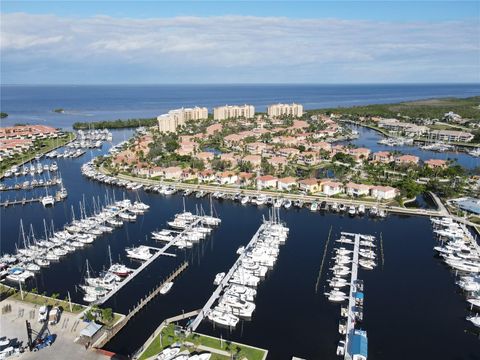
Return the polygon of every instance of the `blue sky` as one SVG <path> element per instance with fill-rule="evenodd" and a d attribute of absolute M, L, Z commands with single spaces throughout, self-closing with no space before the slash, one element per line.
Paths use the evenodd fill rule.
<path fill-rule="evenodd" d="M 296 1 L 176 1 L 100 1 L 1 1 L 2 61 L 2 83 L 260 83 L 345 83 L 480 82 L 480 6 L 478 1 Z"/>

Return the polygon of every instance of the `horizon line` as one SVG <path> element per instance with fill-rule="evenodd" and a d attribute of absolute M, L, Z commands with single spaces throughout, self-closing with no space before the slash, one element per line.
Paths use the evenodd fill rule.
<path fill-rule="evenodd" d="M 199 82 L 185 83 L 181 82 L 177 83 L 2 83 L 0 86 L 173 86 L 216 86 L 237 85 L 246 86 L 269 85 L 279 85 L 277 86 L 288 85 L 331 86 L 335 86 L 370 85 L 480 85 L 480 81 L 476 82 L 450 82 L 445 82 L 371 82 L 333 83 L 295 82 L 275 83 L 261 82 L 257 83 L 243 82 L 231 82 L 219 83 Z"/>

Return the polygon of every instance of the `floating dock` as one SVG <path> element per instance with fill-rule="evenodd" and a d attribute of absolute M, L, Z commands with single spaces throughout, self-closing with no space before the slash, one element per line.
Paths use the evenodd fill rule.
<path fill-rule="evenodd" d="M 175 256 L 175 254 L 165 252 L 179 240 L 183 233 L 188 231 L 195 226 L 201 221 L 201 217 L 199 217 L 194 221 L 184 230 L 167 243 L 161 248 L 146 246 L 150 249 L 155 250 L 155 254 L 146 261 L 139 267 L 124 280 L 119 284 L 119 286 L 110 292 L 104 297 L 91 304 L 102 304 L 106 302 L 125 286 L 131 280 L 155 260 L 162 255 L 171 256 Z"/>
<path fill-rule="evenodd" d="M 195 331 L 210 310 L 215 301 L 219 298 L 222 291 L 228 284 L 230 279 L 239 266 L 247 251 L 249 249 L 253 246 L 258 239 L 259 235 L 262 231 L 266 225 L 262 224 L 254 235 L 250 241 L 245 247 L 244 251 L 242 252 L 228 272 L 224 277 L 211 296 L 207 301 L 194 320 L 189 324 L 188 329 L 190 331 Z"/>

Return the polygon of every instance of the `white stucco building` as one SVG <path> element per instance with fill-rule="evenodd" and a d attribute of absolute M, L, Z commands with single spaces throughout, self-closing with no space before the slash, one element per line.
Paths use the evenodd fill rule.
<path fill-rule="evenodd" d="M 171 110 L 166 114 L 163 114 L 157 117 L 158 124 L 160 132 L 175 132 L 177 128 L 182 125 L 187 121 L 192 120 L 202 120 L 208 118 L 208 109 L 205 107 L 195 107 L 193 108 L 183 108 Z"/>
<path fill-rule="evenodd" d="M 253 105 L 248 105 L 227 105 L 214 108 L 214 120 L 222 120 L 238 118 L 245 118 L 249 119 L 254 117 L 255 113 L 255 109 Z"/>
<path fill-rule="evenodd" d="M 291 103 L 293 104 L 283 104 L 279 103 L 277 104 L 273 104 L 268 106 L 267 109 L 268 116 L 273 118 L 282 116 L 286 116 L 301 117 L 303 114 L 303 105 L 299 104 Z"/>

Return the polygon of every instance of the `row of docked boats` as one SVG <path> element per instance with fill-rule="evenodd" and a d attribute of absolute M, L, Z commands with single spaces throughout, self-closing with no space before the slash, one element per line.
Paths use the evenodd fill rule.
<path fill-rule="evenodd" d="M 200 214 L 194 214 L 185 210 L 182 212 L 175 215 L 173 220 L 166 222 L 169 228 L 155 231 L 151 233 L 153 240 L 170 243 L 180 249 L 191 248 L 195 244 L 206 238 L 212 232 L 213 228 L 220 225 L 221 219 L 213 215 Z"/>
<path fill-rule="evenodd" d="M 46 172 L 54 172 L 58 171 L 58 166 L 55 161 L 50 164 L 43 164 L 43 166 L 40 162 L 32 163 L 25 164 L 21 166 L 14 165 L 4 173 L 4 177 L 10 177 L 15 176 L 13 177 L 25 176 L 29 175 L 33 176 L 37 174 L 41 174 L 45 171 Z"/>
<path fill-rule="evenodd" d="M 361 215 L 359 216 L 368 215 L 371 217 L 385 218 L 387 215 L 387 211 L 378 207 L 374 205 L 368 208 L 363 204 L 357 205 L 359 206 L 345 204 L 336 202 L 330 203 L 330 204 L 325 201 L 319 203 L 314 201 L 315 202 L 310 203 L 310 210 L 315 212 L 318 211 L 330 211 L 336 213 L 346 213 L 352 216 Z"/>
<path fill-rule="evenodd" d="M 101 148 L 104 142 L 111 142 L 113 137 L 111 132 L 106 129 L 100 130 L 78 130 L 76 134 L 76 140 L 69 143 L 65 147 L 78 149 L 97 148 Z"/>
<path fill-rule="evenodd" d="M 346 249 L 345 245 L 355 245 L 355 241 L 349 233 L 342 233 L 339 239 L 334 240 L 341 247 L 334 248 L 334 252 L 331 260 L 333 265 L 329 269 L 331 273 L 331 277 L 327 280 L 329 287 L 329 291 L 324 293 L 329 301 L 338 303 L 348 300 L 349 293 L 348 289 L 352 284 L 347 278 L 351 275 L 353 266 L 359 266 L 363 269 L 368 270 L 373 270 L 377 265 L 375 247 L 376 249 L 375 237 L 371 235 L 367 235 L 359 234 L 360 238 L 357 250 Z M 358 262 L 354 264 L 353 257 L 355 251 L 358 251 Z"/>
<path fill-rule="evenodd" d="M 23 241 L 23 248 L 17 248 L 16 255 L 5 254 L 0 259 L 1 276 L 12 282 L 24 282 L 28 279 L 34 277 L 35 272 L 40 271 L 42 267 L 47 267 L 53 262 L 59 261 L 66 255 L 91 244 L 98 237 L 105 233 L 110 233 L 117 227 L 122 226 L 124 221 L 135 221 L 137 216 L 148 210 L 149 206 L 138 201 L 132 203 L 129 199 L 115 202 L 97 210 L 91 216 L 87 216 L 85 210 L 81 208 L 81 218 L 76 220 L 72 207 L 73 221 L 65 226 L 63 230 L 55 231 L 52 224 L 50 231 L 44 220 L 45 239 L 36 239 L 31 226 L 29 235 L 25 234 L 22 221 L 20 228 Z"/>
<path fill-rule="evenodd" d="M 111 291 L 115 290 L 121 282 L 125 280 L 134 270 L 121 263 L 113 263 L 109 247 L 109 252 L 110 264 L 107 270 L 100 272 L 98 276 L 91 276 L 90 268 L 87 259 L 86 266 L 86 276 L 84 279 L 84 284 L 82 284 L 78 287 L 84 292 L 83 300 L 88 303 L 94 303 L 106 296 Z"/>
<path fill-rule="evenodd" d="M 207 318 L 216 324 L 229 327 L 235 327 L 240 319 L 251 319 L 256 306 L 254 300 L 257 293 L 256 288 L 265 277 L 270 269 L 272 269 L 279 255 L 280 246 L 285 243 L 288 236 L 289 229 L 273 216 L 270 220 L 264 221 L 259 230 L 247 246 L 236 251 L 241 255 L 227 275 L 223 273 L 217 274 L 214 280 L 214 284 L 218 285 L 221 289 L 221 295 L 216 306 L 208 311 Z"/>
<path fill-rule="evenodd" d="M 34 179 L 30 181 L 26 180 L 20 183 L 21 182 L 9 186 L 3 183 L 0 184 L 0 191 L 21 190 L 29 190 L 40 187 L 44 187 L 62 185 L 63 182 L 61 177 L 53 177 L 49 179 Z"/>
<path fill-rule="evenodd" d="M 51 158 L 77 158 L 85 154 L 86 152 L 85 150 L 79 149 L 66 149 L 62 152 L 56 151 L 56 150 L 51 152 L 46 155 L 47 156 Z"/>
<path fill-rule="evenodd" d="M 465 319 L 470 322 L 476 327 L 480 329 L 480 248 L 475 239 L 467 228 L 456 222 L 450 217 L 432 218 L 433 231 L 436 235 L 438 240 L 438 245 L 434 247 L 435 254 L 455 273 L 457 278 L 456 283 L 462 291 L 465 296 L 469 309 L 469 313 Z"/>

